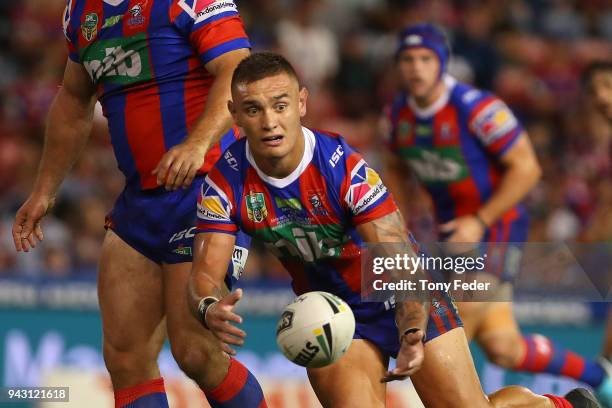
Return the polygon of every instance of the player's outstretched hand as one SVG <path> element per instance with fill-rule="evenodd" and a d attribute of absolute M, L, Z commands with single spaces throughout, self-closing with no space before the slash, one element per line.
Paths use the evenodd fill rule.
<path fill-rule="evenodd" d="M 402 336 L 400 340 L 400 349 L 397 356 L 396 363 L 396 368 L 387 372 L 380 382 L 388 382 L 398 380 L 404 380 L 418 371 L 422 366 L 424 359 L 424 346 L 422 341 L 424 334 L 423 330 L 419 330 Z"/>
<path fill-rule="evenodd" d="M 471 243 L 480 242 L 485 232 L 485 228 L 476 216 L 470 215 L 456 218 L 444 224 L 440 225 L 440 230 L 442 233 L 451 234 L 447 240 L 447 242 L 462 243 Z"/>
<path fill-rule="evenodd" d="M 42 241 L 44 237 L 40 222 L 44 216 L 53 206 L 54 202 L 54 198 L 41 195 L 36 195 L 32 194 L 26 201 L 17 212 L 12 229 L 12 235 L 15 247 L 17 251 L 23 251 L 27 252 L 32 248 L 36 247 L 37 241 Z"/>
<path fill-rule="evenodd" d="M 175 146 L 166 152 L 152 173 L 157 176 L 157 183 L 159 186 L 164 185 L 167 190 L 176 190 L 181 187 L 188 188 L 191 184 L 197 172 L 203 166 L 207 148 L 197 143 L 186 140 L 182 143 Z"/>
<path fill-rule="evenodd" d="M 231 348 L 230 344 L 240 346 L 244 345 L 245 332 L 229 322 L 242 323 L 242 318 L 232 311 L 242 296 L 242 289 L 237 289 L 210 306 L 206 312 L 205 319 L 206 324 L 216 337 L 221 341 L 223 350 L 230 355 L 235 355 L 236 351 Z"/>

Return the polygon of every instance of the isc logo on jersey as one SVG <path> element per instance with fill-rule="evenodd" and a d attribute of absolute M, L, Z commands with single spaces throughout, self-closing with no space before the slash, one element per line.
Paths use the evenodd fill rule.
<path fill-rule="evenodd" d="M 362 159 L 351 173 L 351 184 L 349 190 L 345 199 L 356 215 L 367 208 L 377 201 L 386 192 L 386 188 L 382 182 L 381 178 L 373 169 L 369 168 Z"/>

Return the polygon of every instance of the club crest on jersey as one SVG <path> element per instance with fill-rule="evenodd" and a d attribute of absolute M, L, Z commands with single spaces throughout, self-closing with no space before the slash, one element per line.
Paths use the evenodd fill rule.
<path fill-rule="evenodd" d="M 97 13 L 89 13 L 85 15 L 85 19 L 81 26 L 82 35 L 86 41 L 92 41 L 97 34 L 97 26 L 99 21 Z"/>
<path fill-rule="evenodd" d="M 265 200 L 264 194 L 259 192 L 252 192 L 246 196 L 246 203 L 247 215 L 250 220 L 259 223 L 263 221 L 268 215 Z"/>
<path fill-rule="evenodd" d="M 411 133 L 412 127 L 409 121 L 403 120 L 402 120 L 398 123 L 397 130 L 398 141 L 404 143 L 408 141 L 410 137 Z"/>
<path fill-rule="evenodd" d="M 143 11 L 147 4 L 147 0 L 143 3 L 139 3 L 130 8 L 129 12 L 131 16 L 128 20 L 128 25 L 132 26 L 136 26 L 144 24 L 146 18 L 142 15 Z"/>
<path fill-rule="evenodd" d="M 310 203 L 312 206 L 312 210 L 313 214 L 318 215 L 322 215 L 324 216 L 328 214 L 328 213 L 323 204 L 323 201 L 319 192 L 317 191 L 310 191 L 312 192 L 308 192 L 308 199 Z"/>

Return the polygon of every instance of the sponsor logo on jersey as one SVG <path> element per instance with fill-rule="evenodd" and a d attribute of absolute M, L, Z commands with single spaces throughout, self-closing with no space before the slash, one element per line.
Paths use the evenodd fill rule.
<path fill-rule="evenodd" d="M 220 197 L 216 196 L 204 196 L 200 201 L 197 206 L 198 212 L 198 216 L 201 218 L 214 221 L 229 221 L 229 215 L 222 202 Z"/>
<path fill-rule="evenodd" d="M 340 159 L 344 154 L 344 153 L 343 149 L 341 145 L 338 145 L 338 146 L 328 161 L 332 168 L 336 166 Z"/>
<path fill-rule="evenodd" d="M 240 279 L 243 273 L 246 263 L 248 256 L 248 249 L 240 246 L 235 245 L 232 253 L 233 277 L 238 280 Z"/>
<path fill-rule="evenodd" d="M 105 19 L 104 26 L 103 24 L 102 29 L 107 28 L 114 26 L 120 22 L 123 18 L 125 16 L 121 15 L 116 15 L 118 16 L 113 16 Z"/>
<path fill-rule="evenodd" d="M 237 8 L 233 1 L 216 1 L 211 3 L 207 1 L 196 1 L 196 14 L 196 19 L 195 24 L 199 23 L 222 13 L 228 12 L 232 12 L 237 13 Z M 204 7 L 200 4 L 206 4 L 210 3 Z"/>
<path fill-rule="evenodd" d="M 459 147 L 441 147 L 434 150 L 421 148 L 412 147 L 410 148 L 402 149 L 401 153 L 420 181 L 424 183 L 447 183 L 461 180 L 468 176 L 469 172 Z"/>
<path fill-rule="evenodd" d="M 224 154 L 224 158 L 230 167 L 231 168 L 236 171 L 238 171 L 238 162 L 237 160 L 228 149 Z"/>
<path fill-rule="evenodd" d="M 170 243 L 186 239 L 194 238 L 195 234 L 196 227 L 190 227 L 192 228 L 185 229 L 173 234 L 169 240 L 168 243 Z"/>
<path fill-rule="evenodd" d="M 185 246 L 181 244 L 176 248 L 172 252 L 179 255 L 192 256 L 192 248 L 189 246 Z"/>
<path fill-rule="evenodd" d="M 416 136 L 419 137 L 428 137 L 432 135 L 432 129 L 430 125 L 417 124 L 415 131 Z"/>
<path fill-rule="evenodd" d="M 275 197 L 275 202 L 277 207 L 282 210 L 290 210 L 301 211 L 303 208 L 301 204 L 299 199 L 295 198 L 290 198 L 284 199 L 277 197 Z"/>
<path fill-rule="evenodd" d="M 488 105 L 478 113 L 472 122 L 472 127 L 483 143 L 487 145 L 504 136 L 518 125 L 518 121 L 507 106 L 502 102 L 498 100 Z"/>
<path fill-rule="evenodd" d="M 147 42 L 145 33 L 140 33 L 133 36 L 124 38 L 116 38 L 105 40 L 100 40 L 93 43 L 88 47 L 81 49 L 81 60 L 84 66 L 91 78 L 93 83 L 104 82 L 126 85 L 144 81 L 152 78 L 149 61 L 149 55 L 146 45 Z"/>
<path fill-rule="evenodd" d="M 362 161 L 362 163 L 358 164 L 352 175 L 350 187 L 348 193 L 347 201 L 352 208 L 354 213 L 357 214 L 371 205 L 379 199 L 386 192 L 386 188 L 382 182 L 379 175 L 374 170 L 370 168 Z"/>
<path fill-rule="evenodd" d="M 89 13 L 85 15 L 84 21 L 81 26 L 81 31 L 83 36 L 86 41 L 92 41 L 97 34 L 97 26 L 99 21 L 97 13 Z"/>
<path fill-rule="evenodd" d="M 256 223 L 262 222 L 268 215 L 266 206 L 265 201 L 265 197 L 263 193 L 257 192 L 252 192 L 245 197 L 247 213 L 248 218 Z"/>
<path fill-rule="evenodd" d="M 280 228 L 274 230 L 272 235 L 267 231 L 257 231 L 259 234 L 258 238 L 265 242 L 266 247 L 275 255 L 279 257 L 287 257 L 298 258 L 306 262 L 314 262 L 320 258 L 339 257 L 344 236 L 342 236 L 342 228 L 339 224 L 319 225 L 311 225 L 295 222 L 291 222 L 284 225 Z"/>

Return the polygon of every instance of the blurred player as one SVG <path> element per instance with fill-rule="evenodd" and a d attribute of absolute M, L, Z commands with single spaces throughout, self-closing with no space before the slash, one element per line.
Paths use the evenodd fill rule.
<path fill-rule="evenodd" d="M 397 194 L 400 203 L 405 201 L 406 174 L 412 172 L 431 195 L 440 228 L 440 240 L 455 243 L 489 242 L 506 251 L 496 267 L 488 266 L 488 272 L 498 273 L 502 283 L 498 285 L 495 302 L 459 302 L 458 306 L 468 339 L 474 338 L 491 361 L 505 368 L 533 372 L 544 372 L 571 377 L 598 388 L 608 377 L 601 365 L 569 351 L 541 335 L 523 336 L 513 315 L 511 300 L 512 289 L 509 282 L 517 272 L 522 242 L 526 241 L 528 229 L 527 212 L 520 203 L 539 179 L 541 171 L 527 135 L 509 108 L 494 95 L 458 82 L 446 73 L 450 52 L 446 37 L 438 28 L 430 24 L 419 24 L 407 28 L 401 33 L 396 58 L 402 88 L 391 107 L 390 116 L 392 128 L 391 147 L 396 154 L 390 159 L 390 189 Z"/>
<path fill-rule="evenodd" d="M 98 280 L 99 299 L 103 325 L 103 355 L 114 387 L 116 407 L 167 407 L 168 403 L 156 359 L 167 331 L 173 354 L 179 365 L 204 391 L 213 407 L 256 407 L 265 404 L 261 390 L 255 378 L 239 363 L 224 354 L 221 343 L 208 333 L 189 312 L 185 294 L 191 266 L 194 223 L 193 209 L 203 176 L 236 136 L 226 104 L 230 94 L 231 75 L 237 63 L 249 53 L 250 44 L 233 1 L 173 0 L 69 0 L 63 21 L 69 52 L 63 83 L 50 109 L 43 155 L 33 191 L 16 216 L 13 232 L 16 250 L 26 252 L 44 238 L 39 221 L 52 207 L 58 188 L 88 139 L 96 99 L 102 104 L 118 164 L 126 179 L 126 186 L 107 219 Z"/>
<path fill-rule="evenodd" d="M 564 398 L 538 396 L 521 387 L 504 389 L 487 398 L 481 389 L 461 324 L 451 301 L 445 293 L 434 293 L 431 302 L 402 301 L 394 309 L 381 302 L 361 303 L 360 245 L 364 242 L 398 242 L 409 248 L 408 236 L 402 217 L 380 178 L 340 136 L 302 127 L 301 119 L 306 113 L 307 90 L 300 87 L 294 70 L 284 58 L 275 53 L 253 54 L 239 64 L 232 79 L 232 101 L 228 104 L 236 123 L 244 129 L 247 138 L 233 144 L 205 178 L 198 203 L 198 223 L 191 285 L 191 309 L 200 315 L 203 324 L 228 345 L 241 345 L 246 333 L 232 324 L 242 322 L 232 309 L 242 296 L 241 290 L 222 296 L 224 273 L 222 265 L 230 260 L 236 232 L 241 229 L 270 248 L 292 275 L 295 294 L 318 290 L 334 293 L 350 305 L 356 317 L 355 338 L 345 356 L 328 367 L 307 369 L 310 381 L 323 407 L 385 407 L 385 382 L 410 377 L 426 407 L 572 407 Z M 584 391 L 574 391 L 570 398 L 576 398 L 576 407 L 598 407 Z M 389 356 L 397 357 L 397 368 L 387 372 Z"/>
<path fill-rule="evenodd" d="M 583 81 L 589 93 L 592 97 L 599 112 L 607 119 L 609 126 L 612 126 L 612 60 L 606 61 L 597 61 L 592 63 L 585 69 Z M 603 366 L 609 374 L 612 373 L 612 312 L 609 310 L 601 362 Z M 612 407 L 612 381 L 607 381 L 599 391 L 598 396 L 607 407 Z"/>

